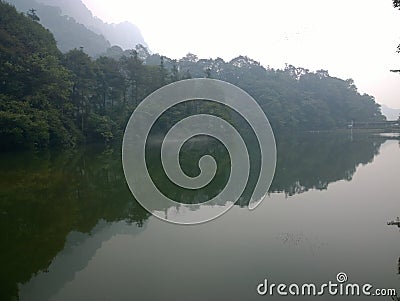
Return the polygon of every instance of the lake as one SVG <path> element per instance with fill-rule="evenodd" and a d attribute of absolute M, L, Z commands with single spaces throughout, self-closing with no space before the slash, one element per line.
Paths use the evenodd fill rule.
<path fill-rule="evenodd" d="M 220 218 L 200 225 L 186 226 L 170 224 L 152 216 L 135 201 L 125 181 L 119 147 L 90 146 L 70 151 L 29 152 L 0 155 L 0 224 L 1 228 L 0 249 L 0 300 L 55 300 L 252 300 L 283 299 L 278 296 L 259 296 L 256 287 L 265 280 L 276 283 L 312 283 L 319 284 L 335 281 L 338 273 L 347 273 L 348 282 L 361 284 L 370 283 L 376 288 L 400 288 L 400 279 L 398 263 L 400 255 L 400 229 L 386 224 L 400 215 L 399 189 L 400 169 L 400 145 L 397 137 L 347 133 L 314 133 L 299 137 L 282 135 L 277 141 L 278 156 L 276 173 L 267 198 L 255 211 L 248 211 L 246 192 L 234 207 Z M 184 202 L 201 202 L 215 193 L 226 181 L 230 171 L 226 150 L 211 141 L 193 141 L 185 150 L 181 159 L 184 171 L 193 176 L 197 173 L 196 164 L 202 154 L 209 153 L 215 156 L 219 167 L 216 175 L 218 179 L 202 192 L 187 191 L 180 193 L 161 180 L 163 175 L 155 159 L 150 162 L 149 169 L 167 194 Z M 318 300 L 366 299 L 362 297 L 330 296 L 326 294 Z M 368 300 L 391 300 L 391 297 L 368 297 Z M 313 298 L 297 296 L 295 300 L 309 300 Z M 149 157 L 158 153 L 149 150 Z"/>

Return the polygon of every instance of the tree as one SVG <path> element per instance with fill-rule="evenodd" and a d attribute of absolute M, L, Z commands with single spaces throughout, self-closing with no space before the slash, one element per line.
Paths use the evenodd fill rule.
<path fill-rule="evenodd" d="M 124 85 L 124 79 L 122 74 L 120 70 L 121 69 L 120 62 L 108 57 L 99 57 L 95 62 L 96 66 L 95 70 L 96 74 L 96 86 L 97 86 L 96 90 L 98 99 L 101 100 L 99 103 L 101 110 L 97 110 L 98 113 L 106 114 L 113 110 L 115 105 L 124 105 L 120 103 L 123 95 Z"/>
<path fill-rule="evenodd" d="M 353 79 L 344 80 L 330 76 L 327 70 L 312 71 L 288 64 L 284 70 L 265 68 L 258 62 L 246 56 L 239 56 L 226 63 L 223 59 L 200 59 L 192 53 L 179 60 L 174 60 L 159 54 L 151 54 L 141 45 L 127 52 L 115 46 L 104 56 L 94 60 L 86 52 L 88 48 L 74 49 L 63 55 L 58 49 L 53 35 L 30 17 L 16 12 L 15 8 L 0 1 L 0 96 L 0 138 L 2 149 L 69 146 L 84 142 L 100 141 L 106 143 L 114 139 L 121 139 L 129 116 L 144 98 L 163 85 L 182 79 L 208 77 L 217 78 L 237 85 L 252 95 L 266 113 L 276 133 L 280 131 L 333 129 L 346 126 L 349 121 L 376 121 L 385 120 L 373 96 L 359 93 Z M 214 113 L 228 120 L 235 120 L 230 110 L 218 104 L 192 101 L 174 108 L 170 114 L 163 118 L 159 129 L 164 129 L 191 113 Z"/>
<path fill-rule="evenodd" d="M 85 125 L 91 109 L 91 104 L 90 102 L 94 93 L 95 85 L 95 81 L 94 64 L 89 56 L 81 50 L 75 49 L 67 53 L 64 58 L 64 63 L 67 68 L 73 72 L 73 76 L 72 78 L 73 82 L 71 100 L 75 110 L 76 122 L 82 132 L 86 131 Z"/>
<path fill-rule="evenodd" d="M 159 68 L 160 68 L 160 83 L 161 85 L 165 85 L 167 77 L 167 73 L 164 62 L 165 57 L 163 56 L 161 56 Z"/>
<path fill-rule="evenodd" d="M 73 124 L 66 113 L 70 97 L 71 81 L 71 72 L 62 66 L 60 60 L 61 54 L 57 48 L 56 43 L 52 34 L 31 18 L 18 13 L 15 8 L 4 2 L 0 2 L 0 35 L 4 42 L 0 48 L 0 80 L 1 84 L 0 101 L 0 137 L 2 149 L 46 147 L 57 145 L 73 145 L 79 140 Z"/>
<path fill-rule="evenodd" d="M 179 69 L 178 69 L 176 61 L 174 59 L 173 66 L 171 72 L 171 82 L 175 82 L 179 80 Z"/>
<path fill-rule="evenodd" d="M 27 16 L 32 20 L 38 22 L 40 21 L 40 19 L 37 15 L 36 13 L 36 9 L 32 9 L 34 8 L 31 9 L 27 11 Z"/>
<path fill-rule="evenodd" d="M 125 94 L 130 93 L 131 105 L 136 107 L 141 97 L 142 91 L 140 91 L 141 81 L 144 76 L 144 69 L 143 62 L 139 59 L 137 50 L 132 50 L 127 58 L 125 55 L 121 60 L 121 65 L 122 71 L 127 82 L 127 88 L 130 88 L 129 91 L 124 92 Z"/>
<path fill-rule="evenodd" d="M 204 72 L 206 76 L 206 78 L 211 78 L 211 71 L 212 71 L 210 67 L 207 68 L 206 69 L 205 67 Z"/>

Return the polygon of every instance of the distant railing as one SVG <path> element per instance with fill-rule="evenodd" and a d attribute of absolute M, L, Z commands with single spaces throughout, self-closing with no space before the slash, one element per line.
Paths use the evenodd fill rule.
<path fill-rule="evenodd" d="M 386 121 L 366 122 L 354 122 L 350 124 L 349 123 L 349 127 L 354 128 L 358 128 L 377 129 L 381 129 L 396 128 L 400 128 L 399 121 L 400 120 L 396 120 L 394 121 Z"/>

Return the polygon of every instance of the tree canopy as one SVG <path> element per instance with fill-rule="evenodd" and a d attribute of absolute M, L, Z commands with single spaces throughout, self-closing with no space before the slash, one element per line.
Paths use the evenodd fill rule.
<path fill-rule="evenodd" d="M 268 68 L 243 55 L 226 62 L 222 59 L 201 59 L 191 53 L 178 60 L 173 59 L 157 54 L 150 54 L 146 48 L 140 45 L 127 52 L 118 47 L 111 47 L 105 56 L 94 59 L 87 54 L 84 48 L 74 49 L 64 54 L 59 51 L 52 33 L 40 25 L 34 17 L 18 13 L 13 6 L 0 1 L 0 132 L 1 150 L 58 146 L 70 147 L 84 142 L 97 142 L 108 143 L 121 138 L 129 117 L 138 104 L 148 95 L 165 84 L 193 77 L 205 77 L 223 80 L 239 86 L 255 98 L 267 115 L 276 133 L 287 130 L 321 130 L 345 127 L 351 121 L 379 121 L 385 119 L 373 97 L 358 92 L 353 80 L 344 80 L 330 76 L 327 70 L 311 71 L 307 69 L 288 65 L 283 69 Z M 180 107 L 160 120 L 159 128 L 164 128 L 179 120 L 179 116 L 190 111 L 211 111 L 229 118 L 228 109 L 205 103 L 201 104 L 191 103 Z"/>

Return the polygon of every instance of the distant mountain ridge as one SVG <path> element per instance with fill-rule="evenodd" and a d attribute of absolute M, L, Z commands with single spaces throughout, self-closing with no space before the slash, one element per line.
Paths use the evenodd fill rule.
<path fill-rule="evenodd" d="M 57 42 L 58 47 L 62 52 L 66 52 L 72 49 L 83 47 L 88 54 L 93 57 L 97 57 L 105 53 L 112 45 L 116 45 L 124 49 L 133 49 L 138 44 L 146 45 L 139 29 L 134 25 L 128 22 L 117 24 L 108 24 L 93 15 L 81 0 L 5 0 L 17 8 L 17 10 L 24 13 L 30 9 L 35 9 L 41 24 L 52 32 Z"/>
<path fill-rule="evenodd" d="M 61 8 L 62 14 L 72 17 L 79 23 L 84 25 L 89 29 L 98 34 L 102 35 L 113 45 L 119 46 L 123 49 L 133 49 L 137 44 L 141 44 L 147 47 L 147 45 L 138 27 L 130 22 L 124 22 L 116 24 L 111 24 L 103 22 L 102 20 L 92 15 L 92 13 L 81 0 L 35 0 L 38 2 L 44 4 Z"/>
<path fill-rule="evenodd" d="M 383 104 L 382 106 L 381 104 L 381 110 L 383 114 L 384 115 L 386 116 L 388 120 L 397 120 L 400 116 L 400 109 L 394 109 L 387 106 Z"/>

